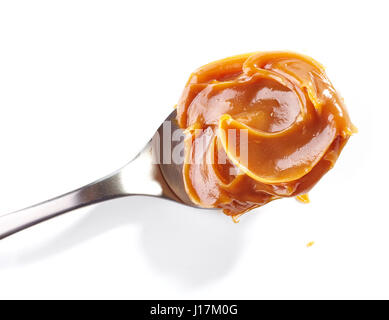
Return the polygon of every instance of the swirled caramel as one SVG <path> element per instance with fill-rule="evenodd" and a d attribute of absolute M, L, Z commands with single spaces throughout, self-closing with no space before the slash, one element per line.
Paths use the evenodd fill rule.
<path fill-rule="evenodd" d="M 335 163 L 342 149 L 355 129 L 351 122 L 342 99 L 336 91 L 326 75 L 323 66 L 307 56 L 288 52 L 260 52 L 231 57 L 205 65 L 197 70 L 191 75 L 177 106 L 177 120 L 180 127 L 184 129 L 186 135 L 183 174 L 187 194 L 193 202 L 200 206 L 208 208 L 221 208 L 226 214 L 235 216 L 279 198 L 298 196 L 303 201 L 308 199 L 305 195 Z"/>

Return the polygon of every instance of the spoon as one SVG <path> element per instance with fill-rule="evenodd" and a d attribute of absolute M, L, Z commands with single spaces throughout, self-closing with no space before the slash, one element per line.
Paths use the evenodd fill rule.
<path fill-rule="evenodd" d="M 183 146 L 183 132 L 176 123 L 176 111 L 173 111 L 156 132 L 153 137 L 133 160 L 121 169 L 103 178 L 81 188 L 52 199 L 15 212 L 0 216 L 0 240 L 22 230 L 57 216 L 82 207 L 121 197 L 136 195 L 150 196 L 172 200 L 185 205 L 196 207 L 186 194 L 182 173 L 183 161 L 173 161 L 172 152 Z"/>

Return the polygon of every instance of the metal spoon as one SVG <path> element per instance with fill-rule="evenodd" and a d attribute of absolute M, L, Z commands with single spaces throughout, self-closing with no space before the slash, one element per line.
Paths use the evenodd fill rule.
<path fill-rule="evenodd" d="M 164 161 L 166 157 L 171 159 L 171 153 L 181 141 L 177 138 L 177 131 L 183 136 L 182 131 L 176 124 L 176 111 L 173 111 L 157 131 L 152 139 L 148 142 L 143 150 L 129 163 L 121 169 L 99 180 L 74 191 L 36 205 L 15 212 L 0 216 L 0 240 L 19 231 L 67 212 L 83 207 L 104 201 L 132 195 L 142 195 L 169 199 L 185 205 L 195 206 L 186 194 L 182 174 L 182 163 Z"/>

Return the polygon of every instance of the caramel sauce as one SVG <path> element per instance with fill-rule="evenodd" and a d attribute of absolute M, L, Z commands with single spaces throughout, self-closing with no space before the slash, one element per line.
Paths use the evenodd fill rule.
<path fill-rule="evenodd" d="M 323 67 L 313 59 L 299 54 L 287 52 L 258 52 L 231 57 L 211 63 L 200 68 L 191 75 L 177 106 L 177 119 L 179 126 L 185 130 L 186 135 L 183 174 L 186 191 L 193 202 L 205 208 L 220 208 L 228 215 L 235 216 L 279 198 L 299 196 L 300 200 L 307 203 L 308 199 L 305 195 L 335 163 L 342 149 L 355 129 L 350 120 L 342 99 L 336 91 L 327 77 Z"/>

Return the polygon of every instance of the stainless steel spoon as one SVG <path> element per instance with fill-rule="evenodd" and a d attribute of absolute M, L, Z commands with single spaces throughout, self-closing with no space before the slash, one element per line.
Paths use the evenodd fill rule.
<path fill-rule="evenodd" d="M 175 120 L 177 111 L 173 111 L 157 131 L 152 139 L 148 142 L 143 150 L 129 163 L 121 169 L 97 181 L 76 190 L 55 198 L 19 211 L 0 216 L 0 239 L 1 239 L 34 225 L 70 211 L 100 202 L 126 196 L 141 195 L 169 199 L 185 205 L 195 206 L 186 194 L 182 174 L 182 163 L 163 161 L 166 156 L 171 158 L 171 154 L 165 152 L 171 153 L 182 140 L 177 139 L 177 132 L 183 133 L 178 127 Z M 172 138 L 174 132 L 176 138 Z"/>

